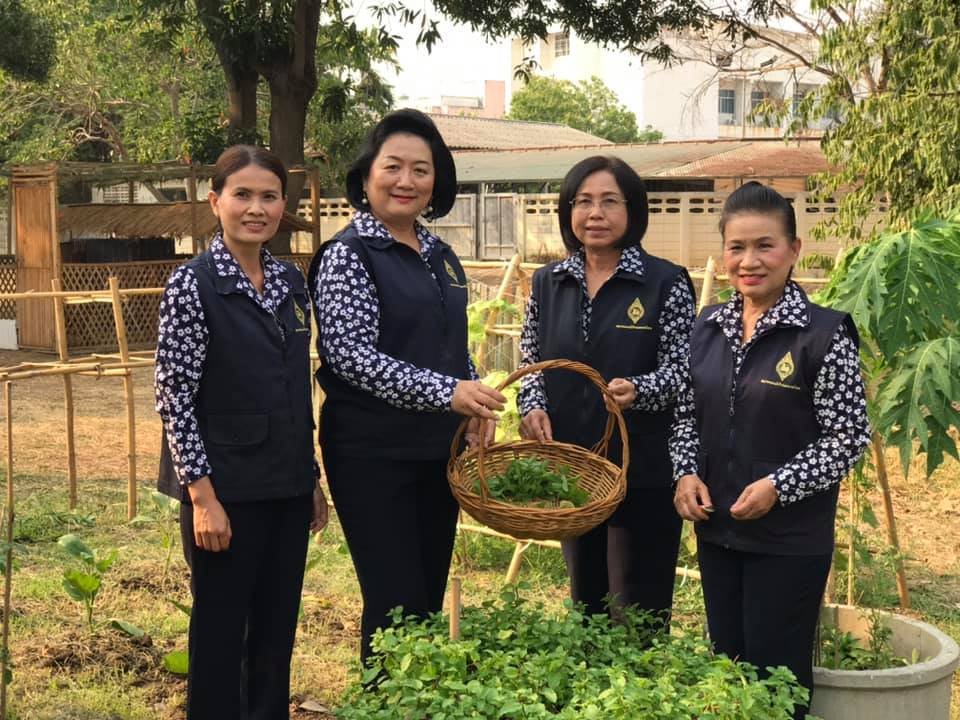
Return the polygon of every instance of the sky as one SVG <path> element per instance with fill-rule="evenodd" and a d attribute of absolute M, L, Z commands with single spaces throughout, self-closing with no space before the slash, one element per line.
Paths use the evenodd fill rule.
<path fill-rule="evenodd" d="M 469 27 L 441 21 L 441 39 L 429 54 L 425 47 L 417 47 L 415 41 L 416 31 L 396 23 L 389 28 L 394 33 L 403 37 L 398 54 L 401 70 L 399 74 L 387 71 L 383 73 L 384 77 L 394 88 L 395 97 L 407 96 L 413 99 L 424 96 L 454 95 L 483 96 L 483 80 L 507 80 L 511 75 L 510 67 L 509 44 L 505 41 L 489 43 L 478 33 L 472 32 Z"/>

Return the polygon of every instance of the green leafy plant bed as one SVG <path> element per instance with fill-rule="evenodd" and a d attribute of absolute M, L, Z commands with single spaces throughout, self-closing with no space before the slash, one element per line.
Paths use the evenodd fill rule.
<path fill-rule="evenodd" d="M 393 627 L 374 636 L 375 659 L 358 682 L 349 688 L 335 716 L 344 720 L 451 720 L 455 718 L 609 720 L 644 718 L 662 720 L 774 720 L 791 718 L 794 705 L 807 695 L 786 668 L 775 669 L 770 677 L 759 681 L 754 667 L 714 655 L 705 640 L 690 636 L 663 636 L 650 619 L 628 611 L 620 624 L 614 624 L 605 616 L 586 617 L 570 605 L 556 614 L 548 613 L 542 605 L 524 602 L 515 588 L 506 588 L 499 600 L 463 610 L 460 641 L 449 640 L 446 618 L 438 613 L 425 621 L 404 618 L 398 609 Z"/>
<path fill-rule="evenodd" d="M 511 462 L 503 473 L 486 479 L 490 496 L 495 499 L 516 504 L 544 507 L 558 506 L 580 507 L 588 501 L 590 494 L 579 486 L 577 477 L 572 474 L 568 466 L 562 465 L 554 469 L 546 461 L 535 458 L 517 458 Z M 479 479 L 473 488 L 476 493 L 481 493 Z"/>

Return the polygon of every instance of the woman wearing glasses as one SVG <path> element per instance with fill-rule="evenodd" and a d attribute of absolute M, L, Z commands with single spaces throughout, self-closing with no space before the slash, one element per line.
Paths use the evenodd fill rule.
<path fill-rule="evenodd" d="M 649 254 L 640 245 L 648 224 L 648 204 L 643 180 L 619 158 L 594 156 L 577 163 L 562 181 L 558 211 L 561 235 L 569 256 L 535 272 L 521 340 L 522 364 L 562 358 L 584 362 L 600 372 L 624 414 L 629 434 L 630 457 L 627 498 L 609 520 L 581 537 L 562 542 L 574 601 L 583 603 L 590 614 L 609 612 L 615 617 L 619 608 L 631 604 L 669 623 L 681 523 L 673 510 L 672 470 L 668 447 L 673 406 L 680 380 L 685 377 L 694 312 L 693 290 L 686 269 Z M 600 439 L 607 416 L 603 400 L 585 378 L 566 370 L 524 377 L 519 400 L 523 437 L 567 442 L 590 448 Z M 622 448 L 616 436 L 609 457 L 619 463 Z"/>

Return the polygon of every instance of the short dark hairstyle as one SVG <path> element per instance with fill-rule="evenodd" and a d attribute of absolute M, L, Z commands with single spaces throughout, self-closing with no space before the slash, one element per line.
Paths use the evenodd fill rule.
<path fill-rule="evenodd" d="M 583 247 L 581 242 L 575 235 L 572 228 L 572 202 L 581 186 L 588 176 L 601 171 L 611 172 L 626 200 L 628 223 L 624 236 L 617 242 L 617 247 L 639 246 L 648 226 L 649 211 L 646 189 L 643 181 L 635 171 L 621 159 L 613 156 L 592 156 L 580 161 L 571 168 L 563 179 L 560 191 L 558 211 L 560 229 L 563 243 L 570 254 L 576 253 Z"/>
<path fill-rule="evenodd" d="M 363 203 L 363 182 L 368 176 L 373 162 L 387 138 L 397 133 L 405 133 L 415 135 L 426 141 L 431 150 L 434 173 L 434 184 L 431 202 L 432 210 L 423 216 L 431 220 L 444 216 L 451 210 L 456 200 L 457 188 L 456 169 L 452 155 L 436 126 L 429 116 L 417 110 L 408 108 L 392 112 L 383 117 L 369 133 L 359 155 L 350 166 L 346 176 L 346 195 L 352 206 L 359 211 L 369 209 Z"/>
<path fill-rule="evenodd" d="M 234 145 L 224 150 L 218 158 L 214 167 L 214 173 L 211 183 L 212 190 L 219 195 L 224 187 L 226 181 L 229 176 L 250 165 L 255 165 L 271 172 L 280 179 L 282 190 L 282 195 L 286 198 L 287 180 L 287 171 L 283 162 L 278 156 L 262 147 L 247 145 Z"/>
<path fill-rule="evenodd" d="M 772 188 L 755 181 L 750 181 L 737 189 L 727 197 L 723 207 L 719 223 L 720 232 L 723 237 L 727 222 L 734 216 L 743 213 L 756 213 L 776 215 L 780 218 L 789 241 L 792 245 L 796 239 L 796 216 L 792 204 Z"/>

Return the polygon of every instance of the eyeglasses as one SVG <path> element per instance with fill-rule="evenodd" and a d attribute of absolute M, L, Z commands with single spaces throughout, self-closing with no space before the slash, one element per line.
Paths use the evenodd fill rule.
<path fill-rule="evenodd" d="M 626 206 L 626 200 L 622 198 L 610 196 L 612 197 L 605 197 L 597 201 L 587 197 L 578 197 L 570 201 L 571 206 L 576 212 L 586 213 L 590 212 L 595 206 L 599 208 L 602 214 L 607 214 L 612 213 Z"/>

